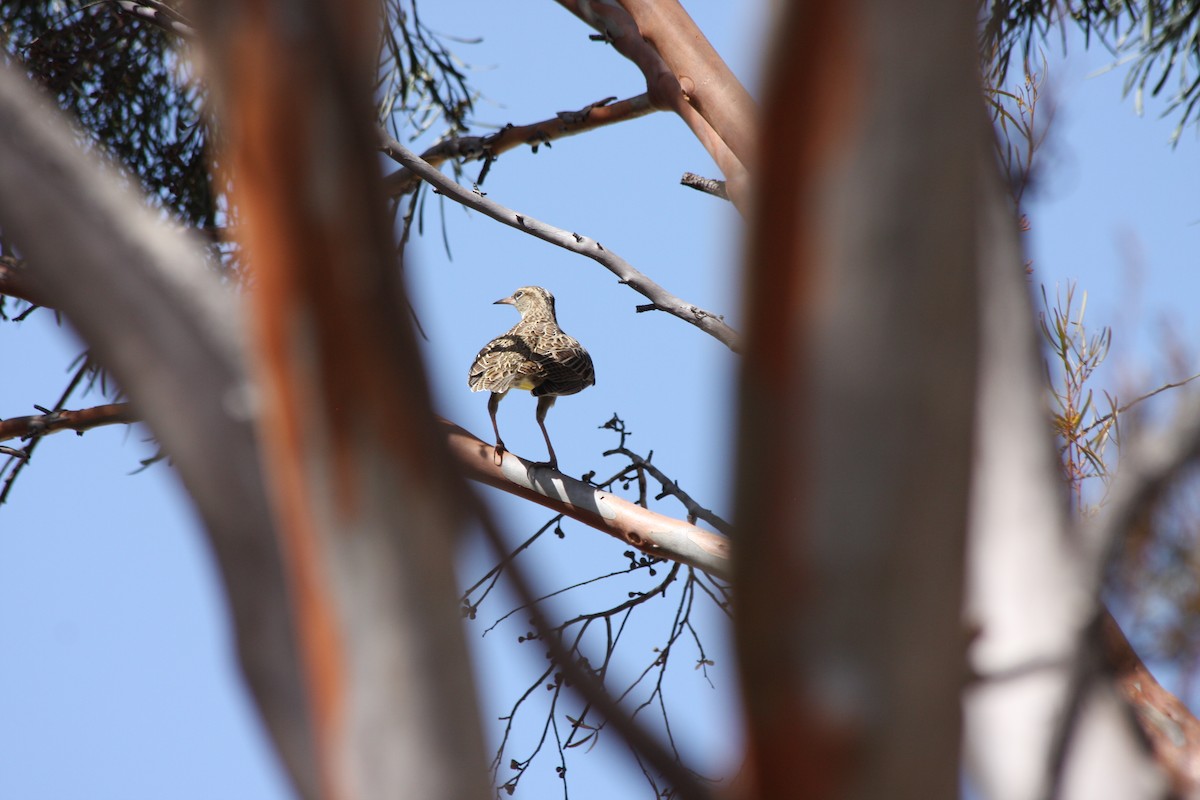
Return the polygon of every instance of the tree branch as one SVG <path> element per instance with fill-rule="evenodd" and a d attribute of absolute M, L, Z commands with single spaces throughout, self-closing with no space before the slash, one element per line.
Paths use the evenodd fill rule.
<path fill-rule="evenodd" d="M 528 145 L 536 149 L 539 145 L 643 116 L 658 110 L 651 105 L 649 95 L 644 93 L 636 96 L 615 102 L 615 98 L 607 98 L 573 112 L 559 112 L 552 118 L 530 124 L 515 126 L 511 124 L 492 134 L 485 136 L 462 136 L 443 140 L 424 151 L 420 157 L 435 168 L 452 159 L 467 161 L 493 158 L 518 147 Z M 421 178 L 407 167 L 384 177 L 384 189 L 389 195 L 396 196 L 413 192 Z"/>
<path fill-rule="evenodd" d="M 589 0 L 558 0 L 559 4 L 601 33 L 602 37 L 640 69 L 646 80 L 647 90 L 655 106 L 677 113 L 712 157 L 728 182 L 730 197 L 736 207 L 744 213 L 747 206 L 749 174 L 744 163 L 702 115 L 690 105 L 681 82 L 652 44 L 645 39 L 635 20 L 625 9 L 614 3 L 596 2 Z M 689 84 L 694 90 L 694 80 Z"/>
<path fill-rule="evenodd" d="M 0 441 L 18 438 L 23 439 L 50 434 L 64 430 L 72 430 L 80 433 L 95 427 L 117 424 L 127 424 L 141 421 L 141 415 L 136 412 L 129 403 L 113 403 L 74 411 L 68 410 L 54 411 L 43 414 L 10 418 L 0 421 Z"/>
<path fill-rule="evenodd" d="M 1160 684 L 1138 656 L 1111 614 L 1104 612 L 1101 636 L 1106 663 L 1114 669 L 1119 690 L 1135 712 L 1137 721 L 1155 754 L 1156 761 L 1169 777 L 1176 797 L 1200 797 L 1200 722 L 1181 700 Z"/>
<path fill-rule="evenodd" d="M 717 577 L 728 579 L 730 571 L 730 545 L 726 537 L 657 513 L 551 469 L 539 466 L 506 452 L 500 465 L 496 465 L 494 448 L 458 426 L 444 420 L 439 420 L 452 453 L 467 477 L 537 503 L 615 537 L 650 555 L 694 566 Z"/>
<path fill-rule="evenodd" d="M 708 178 L 690 172 L 686 172 L 681 176 L 680 184 L 725 200 L 729 199 L 728 193 L 726 189 L 726 184 L 724 181 Z"/>
<path fill-rule="evenodd" d="M 619 0 L 620 4 L 629 13 L 645 41 L 656 50 L 678 79 L 685 99 L 717 133 L 742 164 L 753 167 L 758 113 L 756 104 L 682 6 L 675 0 Z"/>
<path fill-rule="evenodd" d="M 696 326 L 736 352 L 739 348 L 739 334 L 718 316 L 674 296 L 620 257 L 593 239 L 555 227 L 527 215 L 519 213 L 485 197 L 482 193 L 466 189 L 421 159 L 384 131 L 380 131 L 383 152 L 417 174 L 446 196 L 491 218 L 543 240 L 596 261 L 618 277 L 621 281 L 652 301 L 649 306 L 641 306 L 638 310 L 662 310 Z"/>
<path fill-rule="evenodd" d="M 503 465 L 496 465 L 494 448 L 452 422 L 439 418 L 440 426 L 450 452 L 467 477 L 561 513 L 637 548 L 648 555 L 694 566 L 716 577 L 729 579 L 730 544 L 726 537 L 657 513 L 545 467 L 537 466 L 511 453 L 506 453 Z M 97 426 L 140 422 L 141 417 L 130 403 L 115 403 L 85 409 L 11 418 L 0 422 L 0 441 L 53 433 L 64 430 L 83 431 Z M 661 481 L 666 480 L 656 468 L 622 448 L 622 453 L 638 461 Z"/>

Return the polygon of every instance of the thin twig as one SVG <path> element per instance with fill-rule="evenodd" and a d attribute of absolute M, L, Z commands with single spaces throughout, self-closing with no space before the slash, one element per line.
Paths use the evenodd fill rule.
<path fill-rule="evenodd" d="M 578 662 L 558 636 L 553 633 L 553 628 L 536 602 L 536 595 L 519 566 L 514 564 L 508 573 L 519 600 L 528 606 L 532 622 L 541 639 L 551 651 L 551 656 L 565 675 L 567 684 L 575 689 L 608 720 L 631 747 L 645 758 L 667 780 L 684 800 L 708 800 L 712 795 L 705 786 L 665 748 L 660 742 L 623 710 L 598 679 Z M 491 516 L 480 509 L 480 516 L 486 537 L 498 557 L 503 558 L 506 553 L 503 537 Z"/>
<path fill-rule="evenodd" d="M 40 441 L 40 436 L 34 435 L 31 441 L 24 449 L 21 457 L 13 456 L 15 463 L 4 482 L 3 488 L 0 492 L 0 506 L 6 502 L 18 476 L 30 462 L 30 457 Z M 83 358 L 82 362 L 55 404 L 51 413 L 62 409 L 62 407 L 76 390 L 86 375 L 93 367 L 90 358 Z"/>
<path fill-rule="evenodd" d="M 1167 383 L 1152 391 L 1138 397 L 1117 409 L 1098 418 L 1088 425 L 1078 431 L 1078 436 L 1082 437 L 1095 428 L 1115 418 L 1141 403 L 1165 391 L 1184 386 L 1200 377 L 1200 372 L 1177 382 Z"/>

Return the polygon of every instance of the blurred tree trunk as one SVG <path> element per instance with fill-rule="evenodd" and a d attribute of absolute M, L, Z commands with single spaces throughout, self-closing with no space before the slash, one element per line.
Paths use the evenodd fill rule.
<path fill-rule="evenodd" d="M 381 8 L 372 1 L 301 0 L 285 3 L 214 0 L 196 6 L 209 80 L 222 121 L 241 233 L 252 263 L 252 366 L 262 392 L 261 421 L 267 477 L 295 601 L 294 611 L 312 707 L 324 797 L 342 799 L 404 796 L 451 799 L 487 796 L 483 744 L 470 666 L 460 621 L 453 560 L 460 527 L 474 502 L 451 463 L 434 421 L 423 369 L 406 307 L 376 155 L 372 90 Z"/>
<path fill-rule="evenodd" d="M 972 6 L 948 0 L 903 4 L 862 0 L 844 3 L 802 3 L 782 11 L 764 99 L 761 164 L 773 164 L 772 178 L 759 183 L 753 207 L 746 281 L 747 344 L 741 380 L 737 521 L 740 537 L 735 559 L 736 634 L 744 685 L 754 797 L 957 797 L 959 784 L 960 692 L 966 673 L 961 609 L 974 399 L 978 304 L 975 269 L 980 159 L 987 148 L 976 62 Z"/>

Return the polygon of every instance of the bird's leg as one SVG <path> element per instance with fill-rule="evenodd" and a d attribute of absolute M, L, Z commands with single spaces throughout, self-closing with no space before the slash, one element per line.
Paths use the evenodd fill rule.
<path fill-rule="evenodd" d="M 549 454 L 549 460 L 546 464 L 551 468 L 557 470 L 557 458 L 550 440 L 544 420 L 548 411 L 554 404 L 556 397 L 551 395 L 539 397 L 536 414 L 537 421 L 543 433 L 547 446 Z"/>
<path fill-rule="evenodd" d="M 500 465 L 503 460 L 503 455 L 506 449 L 498 430 L 497 413 L 499 404 L 505 394 L 501 392 L 493 392 L 490 397 L 488 404 L 488 410 L 493 427 L 496 439 L 495 450 L 495 464 Z"/>

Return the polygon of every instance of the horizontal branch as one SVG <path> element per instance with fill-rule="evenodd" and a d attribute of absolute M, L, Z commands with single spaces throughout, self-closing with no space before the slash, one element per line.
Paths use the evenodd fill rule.
<path fill-rule="evenodd" d="M 719 316 L 686 302 L 672 294 L 594 239 L 550 225 L 525 214 L 519 213 L 462 186 L 422 159 L 384 131 L 380 131 L 383 152 L 417 174 L 444 195 L 495 220 L 545 241 L 594 260 L 618 277 L 621 283 L 628 285 L 651 301 L 651 306 L 639 307 L 639 310 L 662 310 L 696 326 L 736 352 L 740 350 L 740 335 Z"/>
<path fill-rule="evenodd" d="M 657 110 L 651 103 L 648 93 L 614 102 L 615 98 L 608 98 L 588 105 L 577 111 L 559 112 L 552 118 L 520 126 L 510 124 L 492 134 L 485 136 L 463 136 L 446 139 L 425 150 L 421 155 L 422 159 L 435 167 L 453 159 L 468 161 L 496 158 L 503 153 L 521 146 L 537 147 L 557 140 L 646 115 Z M 384 178 L 385 191 L 390 195 L 397 196 L 413 192 L 421 178 L 409 168 L 403 168 Z"/>
<path fill-rule="evenodd" d="M 494 448 L 453 423 L 441 420 L 450 451 L 467 477 L 544 506 L 617 538 L 649 555 L 694 566 L 718 577 L 727 579 L 729 575 L 730 544 L 726 537 L 649 510 L 609 493 L 545 467 L 532 467 L 530 463 L 508 452 L 500 465 L 496 465 Z M 0 422 L 0 441 L 68 430 L 80 431 L 103 425 L 137 423 L 141 418 L 129 403 L 115 403 L 79 410 L 13 418 Z"/>
<path fill-rule="evenodd" d="M 0 441 L 18 438 L 24 439 L 65 430 L 72 430 L 80 433 L 92 428 L 107 425 L 132 423 L 141 421 L 141 417 L 133 409 L 129 403 L 113 403 L 75 411 L 67 410 L 49 412 L 44 414 L 16 417 L 0 421 Z"/>

